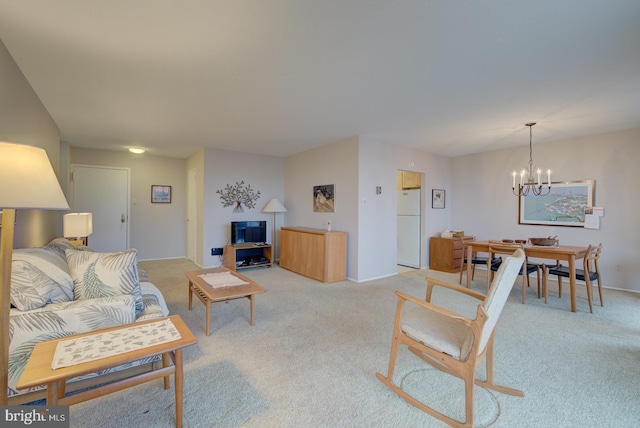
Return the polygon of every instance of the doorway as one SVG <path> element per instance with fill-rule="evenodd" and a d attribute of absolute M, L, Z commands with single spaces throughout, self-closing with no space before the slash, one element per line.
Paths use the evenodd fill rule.
<path fill-rule="evenodd" d="M 406 268 L 420 269 L 421 265 L 421 254 L 422 240 L 421 236 L 422 224 L 422 200 L 421 193 L 422 173 L 410 171 L 399 170 L 398 173 L 397 223 L 397 263 L 400 271 L 406 271 Z"/>
<path fill-rule="evenodd" d="M 88 238 L 88 246 L 98 252 L 113 252 L 129 249 L 129 181 L 130 173 L 128 168 L 108 167 L 80 165 L 71 165 L 71 195 L 73 212 L 91 212 L 93 219 L 93 232 Z"/>
<path fill-rule="evenodd" d="M 187 203 L 187 258 L 197 264 L 197 207 L 196 184 L 196 169 L 194 168 L 189 170 L 188 176 Z"/>

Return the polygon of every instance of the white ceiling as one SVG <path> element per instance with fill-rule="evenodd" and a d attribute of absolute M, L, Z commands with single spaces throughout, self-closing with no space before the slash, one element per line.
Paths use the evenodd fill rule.
<path fill-rule="evenodd" d="M 72 145 L 118 149 L 135 145 L 157 154 L 184 157 L 203 146 L 282 156 L 358 135 L 450 156 L 528 145 L 527 122 L 539 122 L 533 129 L 533 144 L 638 127 L 640 123 L 640 0 L 182 0 L 0 0 L 0 37 L 61 130 L 61 138 Z"/>

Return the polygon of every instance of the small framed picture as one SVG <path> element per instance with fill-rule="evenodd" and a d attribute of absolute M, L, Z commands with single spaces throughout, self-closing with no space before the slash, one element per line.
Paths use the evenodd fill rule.
<path fill-rule="evenodd" d="M 432 208 L 435 209 L 444 209 L 445 207 L 445 190 L 439 189 L 432 189 Z"/>
<path fill-rule="evenodd" d="M 151 185 L 151 203 L 171 203 L 171 195 L 172 187 L 164 185 Z"/>
<path fill-rule="evenodd" d="M 314 212 L 326 212 L 330 213 L 335 212 L 335 184 L 330 184 L 328 185 L 321 185 L 313 186 L 313 206 Z"/>

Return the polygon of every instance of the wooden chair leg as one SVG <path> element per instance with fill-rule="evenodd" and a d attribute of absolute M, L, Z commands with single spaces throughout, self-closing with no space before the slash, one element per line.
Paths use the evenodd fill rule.
<path fill-rule="evenodd" d="M 542 282 L 543 292 L 545 304 L 549 303 L 548 302 L 548 277 L 549 273 L 547 265 L 543 265 L 543 275 Z"/>
<path fill-rule="evenodd" d="M 494 350 L 493 333 L 486 346 L 485 362 L 486 368 L 486 380 L 484 381 L 477 379 L 475 380 L 475 384 L 484 388 L 490 389 L 504 394 L 522 397 L 525 395 L 523 391 L 503 386 L 496 384 L 493 378 L 494 366 L 494 358 L 493 354 Z"/>
<path fill-rule="evenodd" d="M 597 279 L 599 296 L 600 300 L 600 304 L 602 308 L 603 306 L 603 297 L 602 293 L 601 280 L 599 276 Z"/>
<path fill-rule="evenodd" d="M 472 372 L 464 379 L 465 387 L 465 425 L 468 424 L 472 427 L 473 426 L 474 408 L 474 392 L 475 384 L 474 373 Z"/>
<path fill-rule="evenodd" d="M 562 296 L 562 277 L 560 276 L 558 276 L 558 297 L 561 298 Z"/>
<path fill-rule="evenodd" d="M 592 314 L 593 312 L 592 297 L 593 290 L 593 286 L 587 274 L 585 274 L 585 282 L 587 290 L 587 295 L 590 311 Z"/>

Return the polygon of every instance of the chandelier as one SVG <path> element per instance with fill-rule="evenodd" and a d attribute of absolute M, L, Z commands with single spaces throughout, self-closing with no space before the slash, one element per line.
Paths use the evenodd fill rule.
<path fill-rule="evenodd" d="M 547 169 L 547 183 L 544 187 L 541 178 L 541 169 L 537 168 L 535 177 L 532 158 L 532 127 L 537 123 L 528 123 L 524 126 L 528 126 L 530 130 L 529 153 L 529 166 L 528 171 L 524 167 L 519 175 L 521 176 L 518 185 L 516 182 L 517 174 L 515 169 L 512 174 L 513 178 L 512 191 L 517 196 L 526 196 L 530 193 L 536 196 L 540 196 L 549 195 L 551 188 L 551 170 Z"/>

